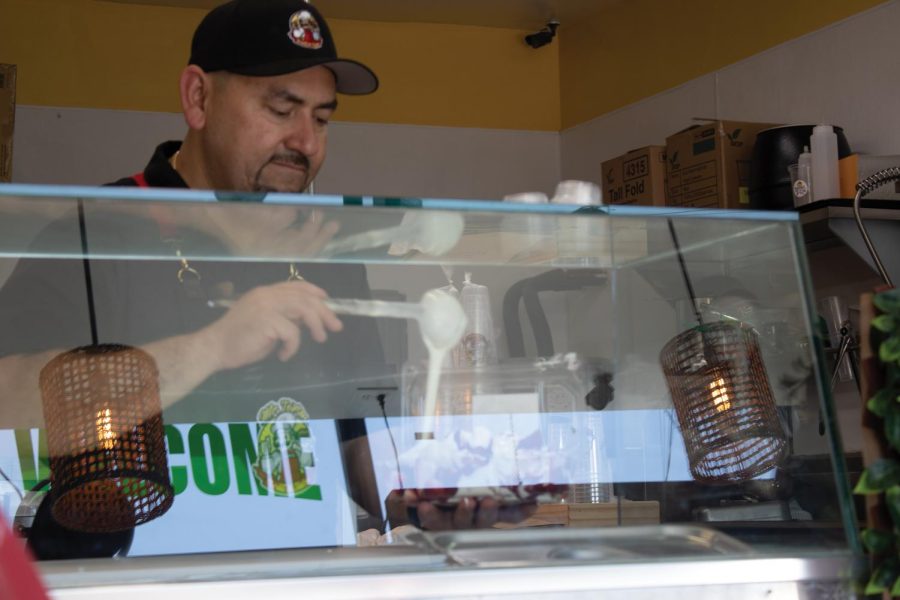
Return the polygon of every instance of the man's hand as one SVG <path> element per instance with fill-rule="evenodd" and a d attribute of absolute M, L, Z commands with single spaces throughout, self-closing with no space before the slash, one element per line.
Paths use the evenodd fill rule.
<path fill-rule="evenodd" d="M 488 528 L 499 522 L 518 523 L 533 515 L 537 507 L 536 503 L 526 503 L 509 506 L 501 505 L 495 498 L 463 498 L 454 506 L 443 506 L 421 497 L 414 490 L 393 490 L 386 499 L 386 509 L 393 527 L 409 521 L 419 521 L 416 525 L 427 530 L 454 530 Z"/>
<path fill-rule="evenodd" d="M 255 363 L 263 359 L 278 348 L 277 355 L 280 360 L 287 361 L 298 351 L 302 341 L 302 328 L 306 328 L 317 342 L 326 342 L 328 332 L 339 332 L 344 326 L 324 302 L 328 295 L 324 290 L 307 282 L 290 281 L 273 285 L 256 288 L 243 296 L 231 307 L 225 315 L 199 333 L 210 352 L 215 353 L 217 369 L 232 369 Z"/>

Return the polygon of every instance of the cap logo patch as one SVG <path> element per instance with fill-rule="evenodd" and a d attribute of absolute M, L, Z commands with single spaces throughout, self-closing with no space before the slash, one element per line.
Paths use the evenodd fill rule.
<path fill-rule="evenodd" d="M 289 27 L 288 36 L 294 44 L 306 49 L 317 50 L 322 48 L 324 42 L 319 24 L 311 12 L 307 10 L 303 10 L 293 13 L 289 20 Z"/>

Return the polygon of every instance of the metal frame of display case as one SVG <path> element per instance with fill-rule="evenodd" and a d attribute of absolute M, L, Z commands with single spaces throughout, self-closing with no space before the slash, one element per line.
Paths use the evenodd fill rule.
<path fill-rule="evenodd" d="M 210 597 L 225 599 L 255 597 L 295 599 L 299 593 L 315 598 L 347 600 L 437 598 L 590 598 L 601 592 L 604 598 L 656 599 L 662 596 L 705 599 L 738 598 L 816 599 L 850 597 L 854 561 L 850 555 L 815 558 L 770 557 L 754 559 L 697 560 L 506 569 L 438 570 L 444 564 L 443 556 L 414 554 L 397 548 L 375 556 L 372 551 L 348 549 L 299 554 L 289 550 L 281 553 L 264 552 L 221 557 L 190 557 L 145 559 L 140 566 L 116 565 L 112 568 L 84 561 L 42 566 L 42 573 L 56 600 L 111 599 L 126 596 L 135 600 L 166 598 L 177 600 Z M 393 571 L 390 564 L 399 556 L 409 561 L 407 571 Z"/>

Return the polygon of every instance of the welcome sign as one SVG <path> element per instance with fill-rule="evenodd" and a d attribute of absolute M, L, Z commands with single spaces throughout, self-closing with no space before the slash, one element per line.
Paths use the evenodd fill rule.
<path fill-rule="evenodd" d="M 331 420 L 291 420 L 281 412 L 278 420 L 232 423 L 169 424 L 165 428 L 170 477 L 176 496 L 172 508 L 160 518 L 136 528 L 130 556 L 286 548 L 355 545 L 355 516 L 347 491 L 335 423 Z M 50 476 L 45 433 L 38 429 L 25 430 L 0 430 L 0 466 L 18 489 L 28 491 Z M 12 521 L 19 496 L 7 487 L 0 487 L 3 513 Z"/>

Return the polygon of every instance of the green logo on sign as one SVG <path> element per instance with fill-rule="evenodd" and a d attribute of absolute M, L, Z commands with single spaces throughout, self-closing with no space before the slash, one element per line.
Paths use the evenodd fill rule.
<path fill-rule="evenodd" d="M 258 452 L 256 461 L 253 468 L 258 484 L 266 486 L 268 479 L 272 480 L 276 495 L 289 494 L 302 498 L 313 486 L 309 485 L 306 469 L 315 466 L 308 424 L 309 414 L 301 403 L 285 397 L 278 400 L 269 402 L 260 409 L 257 416 Z"/>

